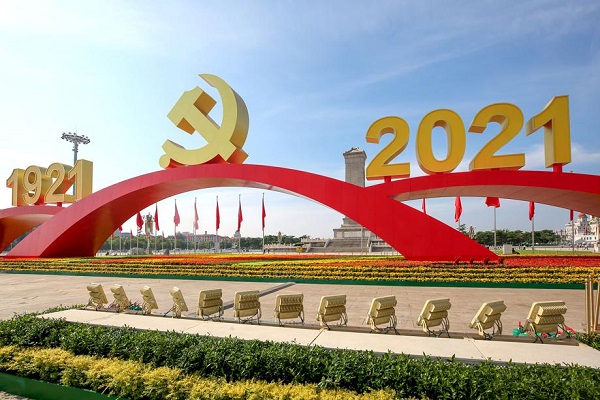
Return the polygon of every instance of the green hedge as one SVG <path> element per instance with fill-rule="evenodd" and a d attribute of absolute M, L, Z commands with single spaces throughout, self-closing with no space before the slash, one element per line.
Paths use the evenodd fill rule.
<path fill-rule="evenodd" d="M 69 323 L 63 320 L 41 319 L 28 314 L 0 322 L 0 346 L 16 345 L 22 347 L 57 347 L 78 355 L 87 355 L 137 361 L 153 366 L 175 368 L 185 373 L 208 377 L 222 378 L 229 382 L 249 380 L 257 380 L 269 382 L 315 384 L 320 388 L 340 388 L 362 393 L 374 390 L 395 390 L 397 397 L 459 398 L 600 398 L 600 370 L 577 366 L 511 364 L 500 366 L 489 363 L 469 365 L 452 360 L 442 360 L 429 358 L 417 359 L 404 355 L 385 354 L 381 356 L 367 351 L 330 350 L 317 347 L 306 347 L 298 345 L 184 334 L 172 332 L 138 331 L 131 328 L 115 328 Z"/>

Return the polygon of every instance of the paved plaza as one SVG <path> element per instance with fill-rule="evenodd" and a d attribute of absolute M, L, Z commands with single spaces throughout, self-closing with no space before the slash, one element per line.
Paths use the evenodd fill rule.
<path fill-rule="evenodd" d="M 346 293 L 347 302 L 348 326 L 366 327 L 364 321 L 372 299 L 379 296 L 395 295 L 398 302 L 396 309 L 399 329 L 417 329 L 416 321 L 426 299 L 449 298 L 452 304 L 449 314 L 450 332 L 475 334 L 468 325 L 482 303 L 497 300 L 504 300 L 507 308 L 502 317 L 505 333 L 510 335 L 519 322 L 525 319 L 533 301 L 564 300 L 567 306 L 566 324 L 577 331 L 582 331 L 585 323 L 584 289 L 519 289 L 397 286 L 321 284 L 294 284 L 260 297 L 264 321 L 273 321 L 273 311 L 277 294 L 298 292 L 304 294 L 304 306 L 307 324 L 317 324 L 315 317 L 321 296 Z M 191 312 L 195 310 L 200 290 L 222 288 L 224 302 L 232 301 L 236 291 L 277 289 L 281 283 L 134 278 L 126 278 L 22 274 L 10 274 L 2 273 L 0 277 L 3 289 L 0 295 L 0 319 L 10 318 L 16 313 L 42 311 L 55 306 L 87 303 L 88 297 L 86 286 L 91 282 L 102 283 L 110 300 L 110 286 L 117 283 L 122 285 L 131 301 L 141 301 L 140 289 L 146 285 L 151 287 L 159 305 L 159 311 L 166 312 L 173 305 L 169 291 L 174 285 L 180 288 Z M 232 318 L 233 312 L 231 308 L 225 311 L 225 318 Z"/>
<path fill-rule="evenodd" d="M 19 313 L 44 310 L 54 306 L 86 303 L 88 298 L 87 285 L 92 282 L 101 283 L 110 299 L 110 286 L 116 283 L 121 284 L 132 301 L 141 300 L 140 290 L 144 285 L 151 286 L 159 307 L 152 316 L 89 310 L 69 310 L 56 313 L 49 316 L 86 323 L 114 326 L 126 325 L 143 329 L 172 330 L 226 337 L 231 336 L 247 339 L 260 339 L 336 348 L 364 349 L 379 352 L 392 351 L 420 356 L 424 354 L 443 357 L 455 357 L 468 362 L 476 362 L 488 359 L 499 362 L 523 362 L 574 363 L 600 368 L 600 352 L 571 340 L 534 345 L 529 338 L 514 339 L 511 335 L 519 321 L 524 321 L 533 301 L 562 300 L 567 304 L 566 324 L 580 332 L 584 325 L 584 290 L 461 288 L 351 285 L 274 283 L 167 279 L 95 277 L 47 275 L 11 274 L 1 273 L 0 277 L 3 289 L 0 295 L 0 318 L 5 319 Z M 232 301 L 235 292 L 245 290 L 259 290 L 263 294 L 260 298 L 264 324 L 259 325 L 233 323 L 232 308 L 225 309 L 225 322 L 202 321 L 194 317 L 200 290 L 222 288 L 225 306 Z M 416 321 L 425 299 L 448 297 L 453 305 L 449 313 L 451 338 L 430 338 L 418 330 Z M 370 333 L 364 321 L 372 298 L 385 295 L 396 295 L 398 302 L 396 312 L 400 335 Z M 504 335 L 491 341 L 482 341 L 468 325 L 482 303 L 500 299 L 504 300 L 508 309 L 503 313 Z M 347 294 L 348 324 L 352 329 L 326 331 L 318 328 L 315 317 L 321 295 Z M 273 311 L 277 294 L 303 292 L 306 324 L 301 330 L 297 324 L 284 327 L 276 326 Z M 171 308 L 172 301 L 169 291 L 174 285 L 180 288 L 190 309 L 181 319 L 161 316 Z"/>

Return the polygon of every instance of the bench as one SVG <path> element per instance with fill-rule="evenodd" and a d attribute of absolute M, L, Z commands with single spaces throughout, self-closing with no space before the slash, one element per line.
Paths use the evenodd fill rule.
<path fill-rule="evenodd" d="M 92 283 L 86 286 L 89 293 L 89 298 L 88 303 L 86 307 L 90 306 L 95 308 L 97 310 L 102 307 L 109 302 L 106 296 L 103 288 L 101 284 Z"/>
<path fill-rule="evenodd" d="M 139 291 L 142 295 L 142 312 L 145 316 L 151 314 L 153 309 L 158 309 L 158 305 L 154 296 L 152 290 L 149 286 L 145 286 Z"/>
<path fill-rule="evenodd" d="M 122 286 L 118 284 L 114 284 L 110 289 L 113 294 L 114 298 L 114 306 L 117 312 L 128 309 L 132 305 L 126 294 Z"/>
<path fill-rule="evenodd" d="M 170 291 L 173 300 L 173 304 L 171 308 L 168 312 L 172 312 L 175 317 L 180 318 L 182 312 L 189 311 L 181 291 L 178 287 L 173 287 Z"/>
<path fill-rule="evenodd" d="M 253 290 L 251 291 L 236 292 L 234 296 L 234 311 L 233 309 L 234 317 L 240 322 L 248 322 L 255 318 L 260 325 L 261 307 L 259 299 L 261 293 L 257 290 Z"/>
<path fill-rule="evenodd" d="M 502 324 L 500 319 L 502 314 L 506 309 L 506 306 L 503 300 L 496 301 L 483 303 L 472 320 L 469 326 L 474 329 L 478 329 L 479 335 L 485 339 L 490 340 L 497 334 L 502 334 Z M 484 331 L 491 328 L 492 329 L 491 333 Z"/>
<path fill-rule="evenodd" d="M 319 322 L 321 326 L 330 329 L 329 322 L 339 321 L 337 325 L 347 325 L 346 302 L 346 297 L 345 293 L 340 295 L 321 296 L 321 299 L 316 318 Z"/>
<path fill-rule="evenodd" d="M 274 316 L 278 321 L 280 326 L 283 326 L 282 319 L 289 319 L 300 318 L 302 324 L 304 324 L 303 293 L 293 293 L 291 294 L 277 294 L 274 312 Z"/>
<path fill-rule="evenodd" d="M 397 321 L 395 314 L 395 307 L 397 303 L 396 297 L 392 295 L 389 296 L 377 297 L 373 299 L 365 322 L 371 326 L 371 330 L 377 332 L 382 332 L 386 333 L 392 329 L 397 334 L 399 333 L 396 329 Z M 385 327 L 380 329 L 379 325 L 388 325 Z"/>
<path fill-rule="evenodd" d="M 564 324 L 564 314 L 568 311 L 564 301 L 546 301 L 544 302 L 534 302 L 531 307 L 524 326 L 525 331 L 535 336 L 534 344 L 538 339 L 543 343 L 541 335 L 544 333 L 558 333 L 559 326 L 565 333 L 567 330 Z"/>
<path fill-rule="evenodd" d="M 434 299 L 427 300 L 417 320 L 417 325 L 421 326 L 424 332 L 428 333 L 428 337 L 432 335 L 438 337 L 445 332 L 449 337 L 449 328 L 448 311 L 451 307 L 450 299 L 444 298 Z M 436 331 L 431 329 L 438 326 L 442 327 Z"/>
<path fill-rule="evenodd" d="M 210 317 L 214 314 L 217 314 L 217 319 L 220 320 L 223 315 L 223 310 L 222 289 L 211 289 L 209 290 L 204 290 L 200 292 L 199 296 L 197 314 L 199 316 L 203 319 L 214 319 Z"/>

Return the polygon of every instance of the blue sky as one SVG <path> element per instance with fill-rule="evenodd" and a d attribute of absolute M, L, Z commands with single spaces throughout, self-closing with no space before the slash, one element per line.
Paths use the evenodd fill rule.
<path fill-rule="evenodd" d="M 14 168 L 72 162 L 71 145 L 60 139 L 62 132 L 74 131 L 91 137 L 91 144 L 80 148 L 79 157 L 94 161 L 94 190 L 158 169 L 162 143 L 168 138 L 191 149 L 204 145 L 200 135 L 189 136 L 173 126 L 166 116 L 183 91 L 199 86 L 220 99 L 196 74 L 216 74 L 228 82 L 246 102 L 251 124 L 244 150 L 250 155 L 245 163 L 290 167 L 344 180 L 343 152 L 355 146 L 366 150 L 369 162 L 389 140 L 385 136 L 380 144 L 367 144 L 364 133 L 375 120 L 392 114 L 406 119 L 411 129 L 409 145 L 396 161 L 411 163 L 412 176 L 423 175 L 416 161 L 414 140 L 420 120 L 429 112 L 443 107 L 457 112 L 467 126 L 480 109 L 492 103 L 507 102 L 519 106 L 526 120 L 540 111 L 555 95 L 570 95 L 572 162 L 564 170 L 598 175 L 600 164 L 600 140 L 594 119 L 600 109 L 600 4 L 595 1 L 528 1 L 506 6 L 493 1 L 468 2 L 358 1 L 189 1 L 167 2 L 127 1 L 5 1 L 0 2 L 0 175 L 8 178 Z M 244 216 L 242 235 L 261 236 L 260 205 L 262 190 L 223 188 L 198 191 L 176 196 L 182 220 L 179 230 L 192 230 L 193 200 L 197 198 L 201 231 L 214 232 L 214 208 L 217 194 L 221 210 L 221 234 L 232 235 L 237 225 L 237 199 L 241 193 Z M 340 226 L 342 215 L 322 205 L 283 194 L 266 192 L 267 234 L 309 235 L 313 237 L 332 237 L 332 229 Z M 522 132 L 503 149 L 526 154 L 526 169 L 544 170 L 542 132 L 527 136 Z M 530 230 L 527 203 L 504 200 L 497 212 L 497 228 Z M 484 206 L 484 198 L 463 199 L 462 222 L 479 230 L 493 229 L 493 211 Z M 568 211 L 537 204 L 535 229 L 561 229 L 568 218 Z M 457 171 L 466 171 L 473 156 L 499 129 L 493 125 L 482 135 L 467 134 L 467 152 Z M 429 199 L 427 213 L 453 226 L 454 199 Z M 173 198 L 159 202 L 160 223 L 167 234 L 172 232 Z M 444 135 L 434 132 L 434 154 L 442 158 L 446 151 Z M 7 187 L 0 199 L 0 208 L 10 207 L 11 193 Z M 125 229 L 136 226 L 134 218 L 124 224 Z M 220 122 L 219 104 L 212 117 Z M 420 201 L 408 203 L 420 209 Z"/>

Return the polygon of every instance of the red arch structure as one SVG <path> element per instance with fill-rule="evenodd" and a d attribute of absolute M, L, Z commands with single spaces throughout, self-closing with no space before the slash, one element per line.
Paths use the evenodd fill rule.
<path fill-rule="evenodd" d="M 483 171 L 438 175 L 400 180 L 364 188 L 331 178 L 302 171 L 269 166 L 242 164 L 206 164 L 157 171 L 118 183 L 97 192 L 64 209 L 59 215 L 48 220 L 11 250 L 7 255 L 17 257 L 56 257 L 93 256 L 114 230 L 138 211 L 168 197 L 192 190 L 215 187 L 250 187 L 287 193 L 311 199 L 338 211 L 375 233 L 408 259 L 441 261 L 498 259 L 495 254 L 449 226 L 399 201 L 413 198 L 451 196 L 495 196 L 555 205 L 595 214 L 600 200 L 600 177 L 587 175 L 520 171 Z"/>
<path fill-rule="evenodd" d="M 412 259 L 452 260 L 458 257 L 494 260 L 496 256 L 487 249 L 439 221 L 388 197 L 375 193 L 370 193 L 363 188 L 331 178 L 306 172 L 276 167 L 242 164 L 207 164 L 170 169 L 154 172 L 121 182 L 94 193 L 62 211 L 59 217 L 48 220 L 11 250 L 7 255 L 18 257 L 49 257 L 92 256 L 116 228 L 138 211 L 163 199 L 191 190 L 214 187 L 249 187 L 284 192 L 311 199 L 334 209 L 351 218 L 377 234 L 406 257 Z"/>
<path fill-rule="evenodd" d="M 17 238 L 29 230 L 41 224 L 64 209 L 62 207 L 50 206 L 31 206 L 29 207 L 16 207 L 0 210 L 0 251 L 5 249 Z"/>
<path fill-rule="evenodd" d="M 367 189 L 393 198 L 399 201 L 426 198 L 463 196 L 468 197 L 482 197 L 486 196 L 535 202 L 573 210 L 600 217 L 600 176 L 581 174 L 538 171 L 524 171 L 494 170 L 451 173 L 432 175 L 394 181 L 371 186 Z"/>

